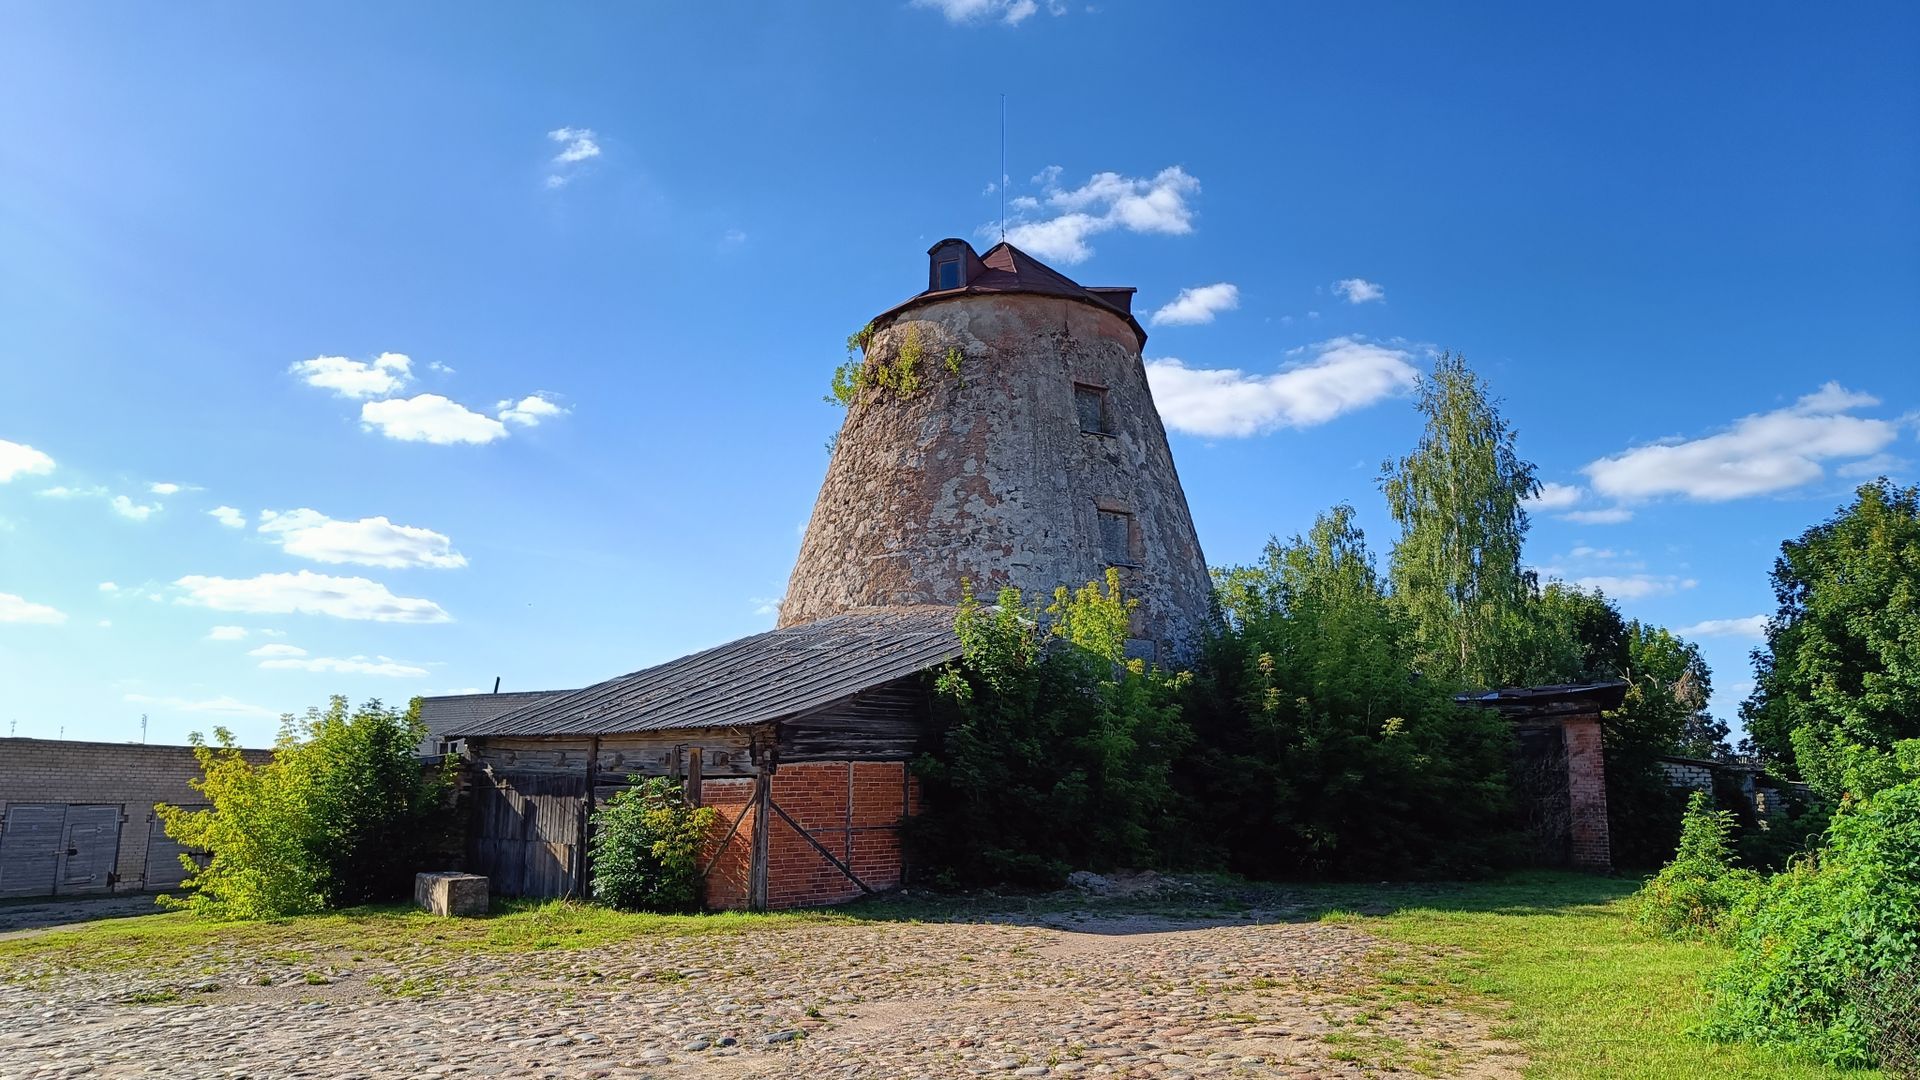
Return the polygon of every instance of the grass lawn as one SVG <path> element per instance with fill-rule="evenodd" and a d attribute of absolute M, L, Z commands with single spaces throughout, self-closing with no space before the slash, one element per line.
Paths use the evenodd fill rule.
<path fill-rule="evenodd" d="M 1258 886 L 1222 880 L 1209 885 L 1206 897 L 1131 901 L 1086 899 L 1060 894 L 1021 898 L 882 899 L 833 911 L 765 915 L 657 916 L 624 914 L 578 905 L 515 903 L 485 919 L 445 921 L 404 907 L 373 908 L 267 923 L 211 925 L 178 913 L 117 919 L 0 942 L 0 973 L 31 961 L 85 968 L 188 966 L 211 945 L 237 945 L 293 959 L 323 950 L 400 959 L 445 951 L 500 952 L 591 947 L 643 935 L 739 934 L 803 922 L 973 919 L 992 912 L 1037 915 L 1058 912 L 1216 916 L 1257 908 L 1293 919 L 1341 922 L 1390 941 L 1443 950 L 1444 960 L 1411 967 L 1383 966 L 1372 1000 L 1441 1000 L 1495 1012 L 1501 1035 L 1525 1045 L 1532 1062 L 1527 1075 L 1545 1078 L 1819 1078 L 1876 1076 L 1869 1072 L 1841 1073 L 1804 1060 L 1698 1040 L 1687 1033 L 1703 1016 L 1702 979 L 1725 955 L 1718 946 L 1649 939 L 1629 926 L 1620 904 L 1637 883 L 1583 875 L 1534 873 L 1461 884 Z"/>

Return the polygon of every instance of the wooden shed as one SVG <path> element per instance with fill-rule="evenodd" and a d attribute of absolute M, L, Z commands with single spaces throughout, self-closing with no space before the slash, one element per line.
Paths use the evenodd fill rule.
<path fill-rule="evenodd" d="M 502 895 L 582 896 L 590 873 L 586 843 L 589 818 L 597 804 L 638 776 L 670 776 L 684 780 L 689 797 L 720 812 L 706 855 L 707 906 L 759 910 L 836 902 L 896 887 L 906 870 L 899 823 L 918 808 L 918 793 L 907 764 L 929 738 L 929 671 L 961 654 L 950 607 L 862 609 L 755 635 L 575 691 L 543 694 L 504 712 L 451 726 L 445 736 L 462 739 L 472 771 L 471 870 L 488 875 Z"/>

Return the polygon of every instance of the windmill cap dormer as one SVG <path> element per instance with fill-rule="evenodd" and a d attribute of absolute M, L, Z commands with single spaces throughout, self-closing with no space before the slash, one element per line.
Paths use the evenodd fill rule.
<path fill-rule="evenodd" d="M 1131 313 L 1132 287 L 1085 287 L 1003 240 L 980 256 L 964 238 L 945 238 L 929 248 L 928 288 L 874 318 L 878 326 L 909 309 L 926 303 L 958 296 L 986 294 L 1030 294 L 1062 297 L 1092 304 L 1125 319 L 1143 347 L 1148 335 Z"/>

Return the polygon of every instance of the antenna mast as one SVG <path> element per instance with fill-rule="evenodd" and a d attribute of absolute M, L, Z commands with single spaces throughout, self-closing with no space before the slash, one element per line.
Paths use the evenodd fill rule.
<path fill-rule="evenodd" d="M 1001 170 L 999 181 L 1002 207 L 1001 205 L 1000 241 L 1004 242 L 1006 234 L 1006 195 L 1007 177 L 1006 154 L 1006 95 L 1001 93 Z"/>

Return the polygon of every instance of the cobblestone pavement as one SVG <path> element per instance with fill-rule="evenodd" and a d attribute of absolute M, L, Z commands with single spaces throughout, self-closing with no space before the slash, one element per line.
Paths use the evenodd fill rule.
<path fill-rule="evenodd" d="M 241 953 L 227 946 L 188 956 L 168 975 L 137 971 L 79 973 L 48 960 L 0 973 L 0 1078 L 105 1077 L 525 1078 L 1103 1076 L 1147 1077 L 1360 1076 L 1411 1068 L 1432 1075 L 1514 1077 L 1524 1063 L 1515 1049 L 1490 1038 L 1487 1016 L 1403 993 L 1380 996 L 1382 962 L 1407 967 L 1418 957 L 1382 960 L 1382 943 L 1348 927 L 1315 923 L 1184 927 L 1094 921 L 1068 928 L 998 923 L 821 923 L 763 927 L 740 934 L 641 938 L 596 948 L 487 955 L 426 950 L 357 958 L 351 951 Z"/>

